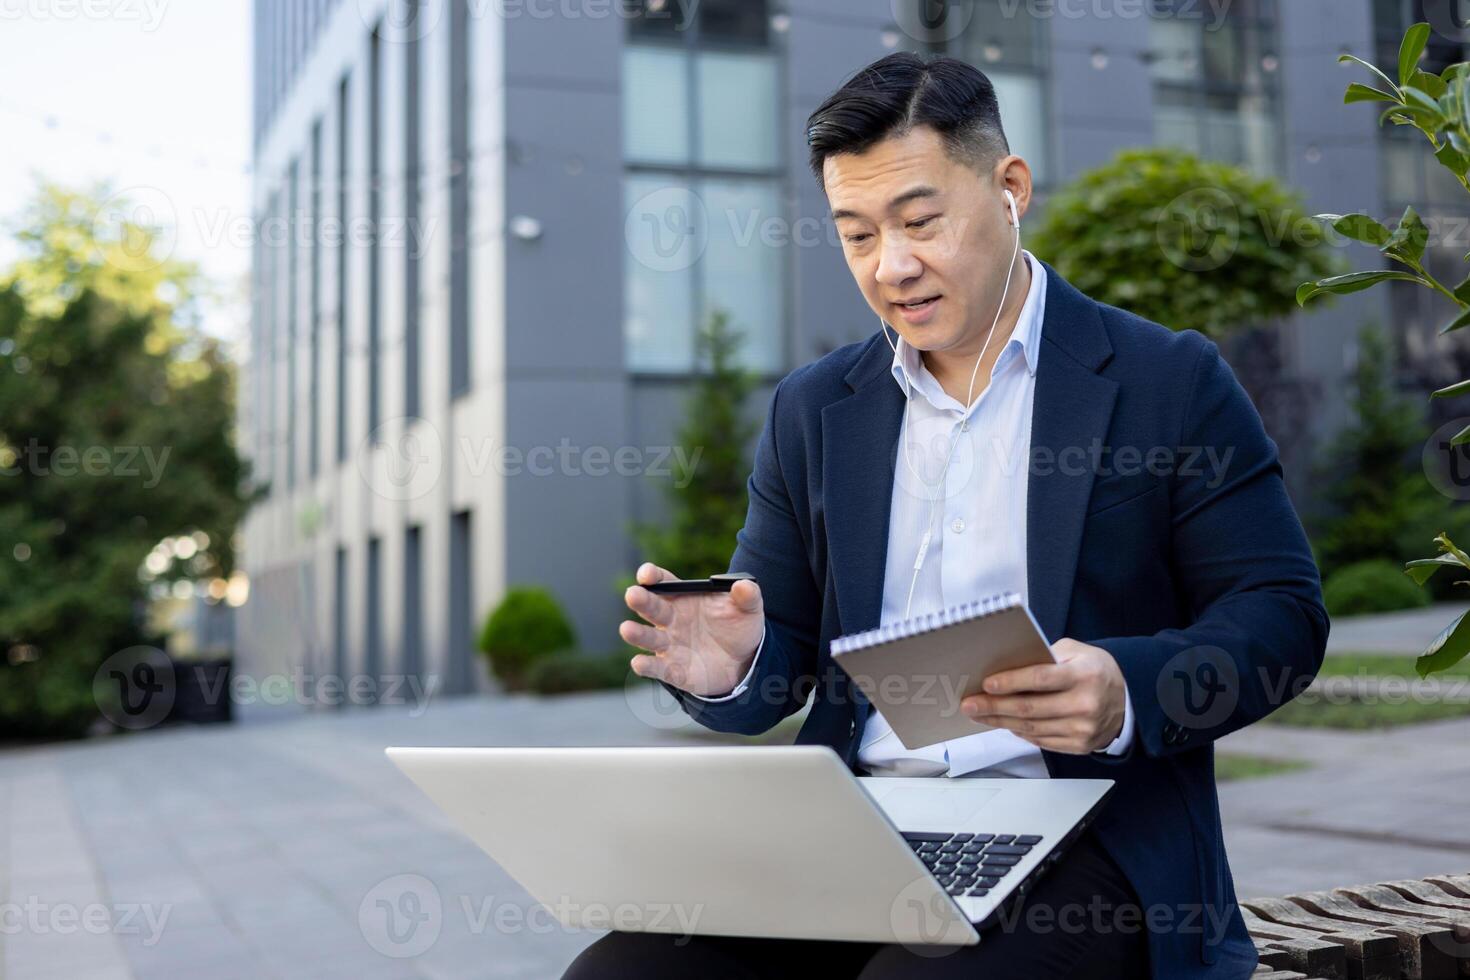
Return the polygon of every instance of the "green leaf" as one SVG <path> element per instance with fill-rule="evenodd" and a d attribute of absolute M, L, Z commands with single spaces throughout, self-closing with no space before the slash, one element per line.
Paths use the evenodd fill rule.
<path fill-rule="evenodd" d="M 1408 562 L 1405 567 L 1405 574 L 1414 580 L 1418 585 L 1423 586 L 1440 568 L 1463 568 L 1462 564 L 1452 555 L 1442 554 L 1433 558 L 1419 559 Z"/>
<path fill-rule="evenodd" d="M 1299 305 L 1304 305 L 1309 300 L 1323 293 L 1347 294 L 1363 290 L 1383 281 L 1398 280 L 1415 282 L 1426 286 L 1430 285 L 1426 280 L 1414 274 L 1393 270 L 1374 270 L 1351 273 L 1304 284 L 1298 287 L 1296 298 Z"/>
<path fill-rule="evenodd" d="M 1423 53 L 1430 33 L 1430 25 L 1424 21 L 1410 26 L 1401 43 L 1398 62 L 1399 76 L 1401 83 L 1407 84 L 1416 70 L 1419 59 Z"/>
<path fill-rule="evenodd" d="M 1446 532 L 1442 532 L 1434 538 L 1435 543 L 1439 545 L 1442 551 L 1453 555 L 1461 565 L 1470 570 L 1470 555 L 1455 545 Z"/>
<path fill-rule="evenodd" d="M 1431 394 L 1431 398 L 1454 397 L 1458 396 L 1462 394 L 1470 393 L 1470 380 L 1466 380 L 1444 388 L 1437 390 Z M 1467 311 L 1466 317 L 1470 319 L 1470 311 Z"/>
<path fill-rule="evenodd" d="M 1421 678 L 1453 666 L 1461 661 L 1470 651 L 1470 621 L 1463 613 L 1446 628 L 1416 661 L 1415 668 Z"/>
<path fill-rule="evenodd" d="M 1411 77 L 1410 83 L 1428 93 L 1436 99 L 1442 98 L 1447 92 L 1449 87 L 1446 79 L 1440 77 L 1421 70 L 1416 70 Z"/>
<path fill-rule="evenodd" d="M 1339 63 L 1350 62 L 1358 64 L 1366 68 L 1379 78 L 1385 85 L 1386 90 L 1394 93 L 1396 98 L 1402 98 L 1399 87 L 1380 70 L 1375 66 L 1361 59 L 1349 54 L 1341 54 L 1338 59 Z"/>
<path fill-rule="evenodd" d="M 1380 115 L 1379 123 L 1380 127 L 1386 119 L 1397 124 L 1410 124 L 1422 126 L 1433 132 L 1443 120 L 1443 115 L 1437 110 L 1429 110 L 1416 105 L 1400 105 L 1396 104 L 1383 111 Z"/>
<path fill-rule="evenodd" d="M 1382 246 L 1381 251 L 1403 261 L 1407 264 L 1417 264 L 1422 257 L 1428 238 L 1427 228 L 1412 206 L 1407 206 L 1397 228 L 1387 242 Z"/>
<path fill-rule="evenodd" d="M 1436 160 L 1458 177 L 1463 177 L 1470 169 L 1470 157 L 1456 149 L 1452 142 L 1445 141 L 1435 153 Z"/>
<path fill-rule="evenodd" d="M 1315 215 L 1316 219 L 1330 223 L 1334 230 L 1353 240 L 1370 244 L 1376 247 L 1383 246 L 1390 239 L 1390 233 L 1386 227 L 1368 215 L 1360 213 L 1352 213 L 1347 215 L 1325 214 Z"/>
<path fill-rule="evenodd" d="M 1449 323 L 1440 328 L 1439 333 L 1442 335 L 1458 330 L 1470 324 L 1470 309 L 1467 309 Z M 1438 397 L 1439 393 L 1437 391 L 1433 397 Z M 1440 389 L 1447 392 L 1450 389 Z"/>
<path fill-rule="evenodd" d="M 1453 446 L 1462 445 L 1470 441 L 1470 425 L 1468 425 L 1451 438 L 1450 445 Z"/>
<path fill-rule="evenodd" d="M 1348 104 L 1373 101 L 1380 101 L 1391 102 L 1397 105 L 1399 100 L 1394 96 L 1381 90 L 1360 83 L 1354 82 L 1349 85 L 1344 96 L 1344 103 Z"/>
<path fill-rule="evenodd" d="M 1446 115 L 1445 111 L 1438 101 L 1427 93 L 1411 86 L 1402 89 L 1405 104 L 1407 108 L 1419 107 L 1433 114 L 1438 117 L 1442 117 Z"/>

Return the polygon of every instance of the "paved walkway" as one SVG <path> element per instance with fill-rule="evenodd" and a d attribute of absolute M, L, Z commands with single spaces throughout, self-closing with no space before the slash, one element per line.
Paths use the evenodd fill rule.
<path fill-rule="evenodd" d="M 1468 608 L 1464 604 L 1441 603 L 1418 609 L 1392 613 L 1338 618 L 1332 621 L 1327 649 L 1329 653 L 1392 653 L 1418 655 L 1452 622 Z"/>
<path fill-rule="evenodd" d="M 344 977 L 348 978 L 555 977 L 595 933 L 562 930 L 485 855 L 458 835 L 381 754 L 388 744 L 687 744 L 691 735 L 649 706 L 610 692 L 542 701 L 530 698 L 440 700 L 420 715 L 388 707 L 199 729 L 172 729 L 88 742 L 0 752 L 0 976 L 17 979 Z M 1470 796 L 1470 722 L 1450 722 L 1392 734 L 1334 734 L 1259 727 L 1229 738 L 1227 749 L 1315 760 L 1323 768 L 1223 786 L 1229 848 L 1243 896 L 1470 868 L 1470 824 L 1464 817 Z M 1350 780 L 1334 774 L 1333 766 L 1353 766 Z"/>

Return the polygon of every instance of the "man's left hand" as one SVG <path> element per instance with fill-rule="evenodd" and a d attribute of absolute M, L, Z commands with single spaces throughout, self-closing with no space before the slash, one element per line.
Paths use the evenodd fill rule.
<path fill-rule="evenodd" d="M 1101 648 L 1063 637 L 1050 647 L 1058 663 L 1025 667 L 996 673 L 984 681 L 984 693 L 964 698 L 960 705 L 976 722 L 1011 731 L 1042 749 L 1071 754 L 1084 754 L 1105 748 L 1120 735 L 1125 714 L 1126 692 L 1123 674 L 1111 654 Z"/>

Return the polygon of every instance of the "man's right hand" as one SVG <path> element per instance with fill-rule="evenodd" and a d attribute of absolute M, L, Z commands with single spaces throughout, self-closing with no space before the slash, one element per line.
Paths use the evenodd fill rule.
<path fill-rule="evenodd" d="M 699 593 L 680 595 L 658 595 L 642 587 L 678 577 L 649 562 L 638 568 L 637 583 L 626 590 L 624 599 L 629 608 L 653 625 L 629 621 L 620 623 L 619 634 L 627 643 L 650 652 L 632 657 L 630 668 L 640 676 L 657 679 L 703 698 L 728 694 L 746 674 L 754 658 L 763 631 L 763 602 L 757 583 L 749 580 L 737 581 L 728 593 Z"/>

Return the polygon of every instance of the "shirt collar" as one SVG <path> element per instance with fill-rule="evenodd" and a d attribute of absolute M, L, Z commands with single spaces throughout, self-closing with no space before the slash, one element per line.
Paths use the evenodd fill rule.
<path fill-rule="evenodd" d="M 1021 249 L 1031 273 L 1030 286 L 1011 336 L 997 361 L 998 366 L 1014 346 L 1024 358 L 1029 374 L 1034 377 L 1037 370 L 1046 291 L 1046 272 L 1044 267 L 1029 251 Z M 900 336 L 897 340 L 891 371 L 898 385 L 907 391 L 908 387 L 905 370 L 920 388 L 930 376 L 917 350 L 911 346 Z"/>

